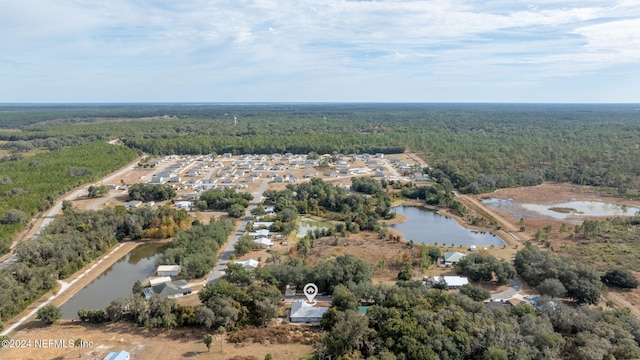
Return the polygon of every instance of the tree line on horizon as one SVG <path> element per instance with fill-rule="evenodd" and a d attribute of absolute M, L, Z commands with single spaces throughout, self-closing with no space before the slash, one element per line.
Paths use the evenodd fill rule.
<path fill-rule="evenodd" d="M 13 107 L 0 114 L 0 127 L 14 127 L 15 131 L 0 131 L 0 140 L 8 141 L 2 147 L 17 153 L 35 148 L 56 148 L 89 140 L 122 138 L 130 147 L 153 154 L 260 153 L 285 152 L 306 153 L 313 151 L 320 153 L 393 153 L 410 149 L 418 153 L 432 166 L 435 175 L 450 182 L 461 192 L 479 193 L 505 187 L 537 185 L 544 181 L 572 182 L 576 184 L 608 187 L 618 193 L 635 196 L 640 188 L 640 167 L 635 160 L 640 153 L 636 143 L 640 130 L 636 111 L 630 106 L 561 105 L 378 104 L 283 105 L 230 106 L 126 105 L 39 107 Z M 241 120 L 234 125 L 234 116 Z"/>

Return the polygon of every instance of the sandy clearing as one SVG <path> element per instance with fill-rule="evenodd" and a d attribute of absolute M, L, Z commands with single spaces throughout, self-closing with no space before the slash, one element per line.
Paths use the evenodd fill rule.
<path fill-rule="evenodd" d="M 207 331 L 199 328 L 161 329 L 152 330 L 124 323 L 92 325 L 69 321 L 63 321 L 48 327 L 34 326 L 19 331 L 12 339 L 30 343 L 31 348 L 13 349 L 0 349 L 0 359 L 51 359 L 84 358 L 101 359 L 110 351 L 127 350 L 133 359 L 146 360 L 190 358 L 207 359 L 230 359 L 236 356 L 253 356 L 260 360 L 269 352 L 276 359 L 299 359 L 314 351 L 310 345 L 294 344 L 230 344 L 217 335 L 213 334 L 213 342 L 209 353 L 202 340 Z M 84 348 L 79 349 L 68 346 L 64 347 L 49 343 L 48 340 L 60 340 L 65 344 L 76 339 L 82 339 L 85 344 Z M 47 344 L 46 348 L 40 344 Z"/>

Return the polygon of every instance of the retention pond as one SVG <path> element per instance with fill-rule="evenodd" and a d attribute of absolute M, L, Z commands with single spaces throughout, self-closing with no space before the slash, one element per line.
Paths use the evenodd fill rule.
<path fill-rule="evenodd" d="M 474 231 L 464 228 L 453 219 L 439 214 L 434 211 L 420 207 L 408 206 L 398 206 L 393 209 L 396 213 L 407 217 L 407 221 L 402 223 L 389 226 L 392 228 L 403 233 L 405 241 L 413 240 L 416 243 L 434 244 L 443 245 L 459 245 L 468 246 L 472 245 L 481 246 L 501 246 L 506 243 L 491 232 L 482 232 Z"/>
<path fill-rule="evenodd" d="M 139 245 L 109 268 L 98 277 L 68 300 L 61 307 L 64 319 L 73 319 L 77 318 L 77 311 L 82 308 L 89 310 L 94 309 L 103 309 L 112 301 L 118 298 L 126 296 L 131 293 L 134 283 L 138 280 L 142 281 L 154 273 L 155 265 L 155 259 L 166 250 L 169 244 L 163 244 L 147 244 Z"/>

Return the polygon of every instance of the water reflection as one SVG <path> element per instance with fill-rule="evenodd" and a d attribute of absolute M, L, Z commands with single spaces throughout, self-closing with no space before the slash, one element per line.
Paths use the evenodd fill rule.
<path fill-rule="evenodd" d="M 143 280 L 151 275 L 155 268 L 155 259 L 167 249 L 169 244 L 144 244 L 138 246 L 107 269 L 98 277 L 62 305 L 63 319 L 72 319 L 77 318 L 77 312 L 80 308 L 91 309 L 104 309 L 109 303 L 117 298 L 125 296 L 130 293 L 134 283 L 138 280 Z"/>
<path fill-rule="evenodd" d="M 448 245 L 464 245 L 491 246 L 489 245 L 501 246 L 505 244 L 503 240 L 489 232 L 484 232 L 472 231 L 461 226 L 454 220 L 448 217 L 440 215 L 433 211 L 423 208 L 408 206 L 398 206 L 393 209 L 396 213 L 407 217 L 407 221 L 403 223 L 390 226 L 390 227 L 403 233 L 405 241 L 412 240 L 417 243 Z"/>
<path fill-rule="evenodd" d="M 487 198 L 481 202 L 495 209 L 507 212 L 515 217 L 528 216 L 526 217 L 546 216 L 551 218 L 560 220 L 579 219 L 590 216 L 602 217 L 611 216 L 636 216 L 640 212 L 639 208 L 598 201 L 581 201 L 577 200 L 557 203 L 540 204 L 524 203 L 520 204 L 511 199 L 507 199 Z"/>

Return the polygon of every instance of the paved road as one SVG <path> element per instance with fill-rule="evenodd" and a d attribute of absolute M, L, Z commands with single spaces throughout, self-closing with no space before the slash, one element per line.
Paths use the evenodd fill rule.
<path fill-rule="evenodd" d="M 519 293 L 522 289 L 522 284 L 519 278 L 515 277 L 511 282 L 511 287 L 504 291 L 499 293 L 494 294 L 491 296 L 491 300 L 500 300 L 505 299 L 505 300 L 513 297 Z"/>
<path fill-rule="evenodd" d="M 406 177 L 404 177 L 399 174 L 386 160 L 382 160 L 383 166 L 385 166 L 387 169 L 392 175 L 392 179 L 395 180 L 406 180 L 404 181 L 410 180 Z"/>
<path fill-rule="evenodd" d="M 108 192 L 110 193 L 106 196 L 102 197 L 91 204 L 90 209 L 95 211 L 99 210 L 99 207 L 102 207 L 108 201 L 120 195 L 124 195 L 128 194 L 128 191 L 114 190 Z"/>
<path fill-rule="evenodd" d="M 53 221 L 62 208 L 62 200 L 56 203 L 46 214 L 40 226 L 34 235 L 29 239 L 37 238 L 39 235 L 50 222 Z M 8 266 L 17 260 L 17 255 L 14 253 L 7 259 L 0 263 L 0 270 Z M 85 187 L 74 191 L 69 195 L 63 198 L 63 200 L 69 200 L 73 199 L 77 197 L 82 193 L 87 191 Z"/>
<path fill-rule="evenodd" d="M 214 168 L 211 168 L 205 177 L 205 179 L 210 180 L 213 178 L 216 173 L 220 171 L 220 168 L 216 167 L 212 167 Z"/>
<path fill-rule="evenodd" d="M 65 200 L 73 200 L 79 197 L 87 194 L 89 186 L 94 184 L 86 184 L 69 193 L 69 194 L 56 202 L 53 207 L 48 210 L 43 217 L 42 223 L 38 228 L 34 235 L 29 239 L 37 238 L 39 234 L 43 231 L 50 222 L 54 220 L 57 215 L 62 209 L 62 202 Z M 138 157 L 137 159 L 113 173 L 103 178 L 99 183 L 108 183 L 120 178 L 129 171 L 133 170 L 142 157 Z M 0 263 L 0 270 L 6 267 L 17 260 L 17 256 L 13 253 L 12 255 Z"/>
<path fill-rule="evenodd" d="M 214 268 L 207 279 L 207 283 L 215 283 L 218 279 L 224 275 L 224 271 L 226 267 L 230 257 L 234 252 L 234 247 L 238 240 L 245 232 L 247 224 L 251 219 L 251 212 L 259 203 L 263 193 L 265 190 L 270 180 L 264 180 L 257 192 L 253 194 L 254 199 L 245 212 L 245 216 L 229 244 L 220 256 L 218 263 Z"/>
<path fill-rule="evenodd" d="M 17 256 L 16 254 L 12 254 L 10 257 L 1 263 L 0 264 L 0 270 L 1 270 L 13 263 L 17 260 Z"/>

